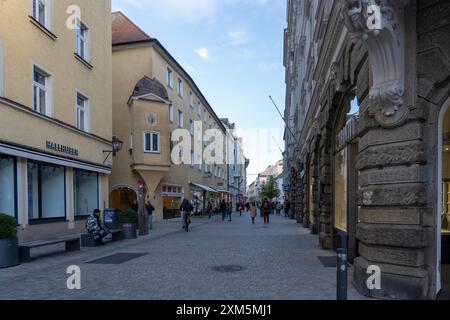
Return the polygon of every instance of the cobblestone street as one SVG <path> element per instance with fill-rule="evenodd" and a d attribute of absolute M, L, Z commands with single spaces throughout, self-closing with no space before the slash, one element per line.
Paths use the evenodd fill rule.
<path fill-rule="evenodd" d="M 318 239 L 293 221 L 287 221 L 278 216 L 272 216 L 271 226 L 265 227 L 260 217 L 253 227 L 247 213 L 240 217 L 235 212 L 232 222 L 222 222 L 221 217 L 216 216 L 211 219 L 194 219 L 191 232 L 187 233 L 181 230 L 179 221 L 162 222 L 155 225 L 151 236 L 109 244 L 103 247 L 87 249 L 74 253 L 48 253 L 30 263 L 0 271 L 0 299 L 191 299 L 196 300 L 215 299 L 260 299 L 279 300 L 302 299 L 336 299 L 336 271 L 333 267 L 325 268 L 317 257 L 333 256 L 332 252 L 319 250 Z M 71 265 L 79 265 L 82 272 L 82 289 L 73 291 L 66 288 L 66 268 Z M 144 255 L 120 264 L 93 264 L 88 262 L 116 253 L 139 253 Z M 215 271 L 216 266 L 242 266 L 240 271 L 229 273 Z M 349 284 L 349 299 L 363 298 Z"/>

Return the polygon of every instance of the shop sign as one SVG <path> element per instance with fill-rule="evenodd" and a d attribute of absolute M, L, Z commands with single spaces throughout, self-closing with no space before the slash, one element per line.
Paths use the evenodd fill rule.
<path fill-rule="evenodd" d="M 63 153 L 74 156 L 79 156 L 79 152 L 78 149 L 73 148 L 56 143 L 55 142 L 47 141 L 46 144 L 47 149 L 53 150 L 58 152 Z"/>

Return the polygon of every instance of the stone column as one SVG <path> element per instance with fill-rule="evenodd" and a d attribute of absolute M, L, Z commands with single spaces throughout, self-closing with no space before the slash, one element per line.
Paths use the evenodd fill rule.
<path fill-rule="evenodd" d="M 415 1 L 397 0 L 355 2 L 350 0 L 342 0 L 342 9 L 347 28 L 353 37 L 363 42 L 368 52 L 371 72 L 373 77 L 368 99 L 368 108 L 363 110 L 361 118 L 364 133 L 359 142 L 359 154 L 357 160 L 357 168 L 360 172 L 359 207 L 359 223 L 357 227 L 357 237 L 360 241 L 359 256 L 354 263 L 354 283 L 360 292 L 374 297 L 400 299 L 422 299 L 427 297 L 429 281 L 425 265 L 426 231 L 423 224 L 427 209 L 427 192 L 425 178 L 425 165 L 427 161 L 422 122 L 409 111 L 416 109 L 416 96 L 415 85 L 416 73 L 414 68 L 416 60 Z M 369 266 L 378 266 L 381 271 L 381 289 L 369 289 L 367 283 Z M 366 23 L 373 18 L 371 8 L 379 11 L 380 17 L 376 24 Z M 377 120 L 375 127 L 369 124 L 369 118 Z"/>

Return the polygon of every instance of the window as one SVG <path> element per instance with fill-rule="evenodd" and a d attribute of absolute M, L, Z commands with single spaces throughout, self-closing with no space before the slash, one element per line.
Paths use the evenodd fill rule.
<path fill-rule="evenodd" d="M 49 75 L 37 67 L 35 65 L 34 69 L 33 82 L 33 92 L 34 110 L 45 115 L 49 115 L 48 91 L 49 83 Z"/>
<path fill-rule="evenodd" d="M 181 97 L 183 97 L 184 93 L 184 88 L 183 81 L 180 79 L 178 79 L 178 95 Z"/>
<path fill-rule="evenodd" d="M 172 124 L 174 120 L 174 111 L 173 104 L 170 104 L 169 107 L 169 120 Z"/>
<path fill-rule="evenodd" d="M 168 87 L 173 88 L 174 83 L 173 82 L 174 78 L 173 77 L 173 72 L 169 67 L 167 70 L 167 83 Z"/>
<path fill-rule="evenodd" d="M 189 131 L 192 136 L 194 135 L 194 124 L 193 120 L 190 119 L 189 122 Z"/>
<path fill-rule="evenodd" d="M 335 195 L 334 207 L 335 213 L 335 227 L 340 230 L 345 231 L 347 230 L 347 147 L 335 155 L 335 183 L 334 181 Z"/>
<path fill-rule="evenodd" d="M 15 159 L 12 157 L 4 156 L 0 155 L 0 212 L 13 217 L 16 216 L 16 192 L 15 183 L 16 179 L 15 164 Z"/>
<path fill-rule="evenodd" d="M 90 215 L 93 211 L 99 207 L 98 182 L 98 173 L 92 172 L 76 169 L 74 172 L 74 177 L 73 181 L 74 187 L 74 204 L 75 216 L 86 216 Z"/>
<path fill-rule="evenodd" d="M 77 93 L 77 128 L 84 131 L 88 131 L 88 123 L 87 119 L 88 111 L 88 100 L 86 97 L 79 93 Z"/>
<path fill-rule="evenodd" d="M 158 132 L 144 132 L 144 152 L 149 153 L 159 153 L 160 151 L 160 133 Z"/>
<path fill-rule="evenodd" d="M 65 174 L 65 167 L 36 163 L 38 162 L 29 161 L 27 165 L 28 203 L 28 215 L 30 220 L 49 219 L 60 219 L 66 217 Z"/>
<path fill-rule="evenodd" d="M 182 111 L 180 109 L 178 112 L 178 120 L 179 128 L 184 128 L 184 116 Z"/>
<path fill-rule="evenodd" d="M 191 90 L 189 98 L 190 107 L 193 108 L 194 103 L 193 94 Z"/>
<path fill-rule="evenodd" d="M 78 26 L 75 31 L 76 31 L 76 46 L 77 44 L 76 52 L 78 56 L 85 60 L 89 60 L 88 49 L 88 29 L 84 23 L 80 21 L 78 21 Z"/>
<path fill-rule="evenodd" d="M 33 10 L 32 15 L 34 19 L 38 21 L 41 25 L 47 27 L 47 13 L 48 9 L 46 0 L 33 0 Z"/>
<path fill-rule="evenodd" d="M 3 72 L 4 68 L 3 63 L 3 45 L 0 39 L 0 97 L 3 96 L 4 96 L 3 89 Z"/>
<path fill-rule="evenodd" d="M 202 107 L 199 101 L 198 106 L 198 115 L 201 119 L 201 111 Z"/>

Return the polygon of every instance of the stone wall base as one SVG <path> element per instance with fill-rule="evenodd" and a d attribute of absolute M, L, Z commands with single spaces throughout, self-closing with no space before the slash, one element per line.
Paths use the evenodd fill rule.
<path fill-rule="evenodd" d="M 371 263 L 359 256 L 354 262 L 353 283 L 356 289 L 364 296 L 381 299 L 417 300 L 423 300 L 427 299 L 428 283 L 429 283 L 428 276 L 424 269 L 417 268 L 403 267 L 389 265 L 377 264 L 381 269 L 381 290 L 369 290 L 367 286 L 367 280 L 370 275 L 367 274 L 367 268 L 376 263 Z"/>

